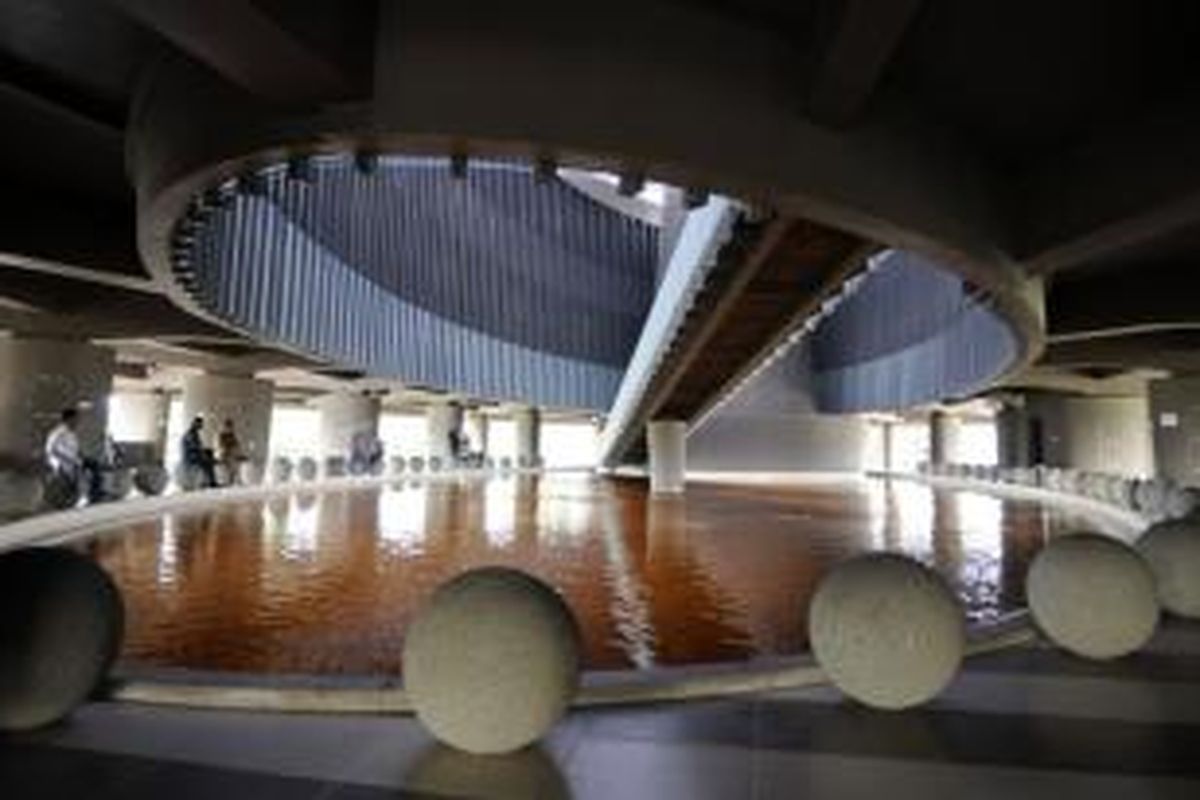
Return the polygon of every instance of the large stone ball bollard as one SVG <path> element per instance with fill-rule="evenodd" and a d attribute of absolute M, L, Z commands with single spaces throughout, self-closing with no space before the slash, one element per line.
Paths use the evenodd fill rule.
<path fill-rule="evenodd" d="M 1097 534 L 1083 533 L 1060 537 L 1047 544 L 1034 560 L 1027 577 L 1026 588 L 1028 603 L 1035 621 L 1044 634 L 1060 647 L 1083 657 L 1093 659 L 1111 659 L 1134 652 L 1148 640 L 1155 630 L 1159 615 L 1154 578 L 1148 565 L 1134 549 L 1112 538 Z"/>
<path fill-rule="evenodd" d="M 839 565 L 821 582 L 809 608 L 808 627 L 814 657 L 839 690 L 869 706 L 887 709 L 900 709 L 918 705 L 936 696 L 954 677 L 960 665 L 965 647 L 965 622 L 959 602 L 944 580 L 928 567 L 901 555 L 880 553 L 863 556 Z"/>
<path fill-rule="evenodd" d="M 42 727 L 64 718 L 100 684 L 120 649 L 125 614 L 119 593 L 109 577 L 92 561 L 71 551 L 54 548 L 34 548 L 0 554 L 0 605 L 5 610 L 0 620 L 0 731 L 21 731 Z"/>
<path fill-rule="evenodd" d="M 46 507 L 53 510 L 64 510 L 73 508 L 80 504 L 83 494 L 81 483 L 76 477 L 59 472 L 51 472 L 46 475 L 43 494 L 43 501 Z"/>
<path fill-rule="evenodd" d="M 402 456 L 393 456 L 390 460 L 391 473 L 396 476 L 403 475 L 407 469 L 407 459 Z"/>
<path fill-rule="evenodd" d="M 301 458 L 297 465 L 297 474 L 301 481 L 307 482 L 311 482 L 317 479 L 319 471 L 319 467 L 318 462 L 314 458 L 306 456 Z"/>
<path fill-rule="evenodd" d="M 409 459 L 409 464 L 411 472 L 419 474 L 423 472 L 425 468 L 425 459 L 420 456 L 414 456 Z"/>
<path fill-rule="evenodd" d="M 294 465 L 291 459 L 286 457 L 277 457 L 272 462 L 271 468 L 272 482 L 276 484 L 284 484 L 290 482 L 294 469 Z"/>
<path fill-rule="evenodd" d="M 405 685 L 420 720 L 438 740 L 464 751 L 479 754 L 495 754 L 515 751 L 539 739 L 564 715 L 578 687 L 580 667 L 580 636 L 571 612 L 556 592 L 533 577 L 509 568 L 486 568 L 469 571 L 439 588 L 430 603 L 420 612 L 405 638 L 403 657 Z"/>
<path fill-rule="evenodd" d="M 1183 519 L 1189 517 L 1197 510 L 1197 491 L 1191 487 L 1172 486 L 1167 493 L 1165 504 L 1165 514 L 1170 519 Z"/>
<path fill-rule="evenodd" d="M 170 477 L 166 468 L 159 464 L 145 464 L 136 468 L 133 475 L 134 486 L 141 495 L 148 496 L 157 496 L 162 494 L 166 489 L 170 481 Z"/>
<path fill-rule="evenodd" d="M 258 486 L 262 484 L 265 476 L 264 465 L 256 461 L 245 461 L 239 465 L 238 472 L 240 483 L 245 486 Z"/>
<path fill-rule="evenodd" d="M 324 462 L 324 469 L 323 473 L 325 478 L 338 478 L 345 477 L 348 471 L 347 462 L 345 458 L 341 456 L 327 456 Z"/>
<path fill-rule="evenodd" d="M 443 459 L 438 456 L 431 456 L 428 460 L 428 467 L 430 472 L 435 473 L 441 472 L 443 468 Z"/>
<path fill-rule="evenodd" d="M 44 488 L 42 478 L 36 471 L 25 469 L 0 469 L 0 520 L 12 517 L 20 517 L 35 514 L 43 504 Z"/>
<path fill-rule="evenodd" d="M 1176 520 L 1155 524 L 1143 534 L 1138 543 L 1138 549 L 1146 560 L 1155 579 L 1158 599 L 1163 608 L 1174 614 L 1191 619 L 1200 619 L 1200 522 L 1185 520 Z"/>

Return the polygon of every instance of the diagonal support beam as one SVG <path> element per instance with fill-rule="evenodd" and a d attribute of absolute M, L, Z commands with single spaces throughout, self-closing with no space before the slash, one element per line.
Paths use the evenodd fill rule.
<path fill-rule="evenodd" d="M 132 18 L 155 31 L 195 59 L 207 65 L 228 80 L 257 96 L 284 105 L 312 104 L 354 96 L 357 87 L 353 68 L 336 54 L 321 51 L 304 41 L 248 0 L 111 0 Z"/>

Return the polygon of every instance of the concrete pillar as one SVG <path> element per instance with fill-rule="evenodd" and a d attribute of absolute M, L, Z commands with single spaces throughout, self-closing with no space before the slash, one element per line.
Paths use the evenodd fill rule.
<path fill-rule="evenodd" d="M 186 426 L 195 416 L 202 416 L 205 424 L 204 433 L 205 441 L 215 448 L 217 437 L 226 418 L 232 420 L 244 454 L 251 463 L 264 468 L 268 455 L 273 397 L 273 386 L 270 382 L 249 377 L 212 374 L 204 374 L 190 377 L 185 382 L 183 394 L 183 415 Z"/>
<path fill-rule="evenodd" d="M 111 403 L 120 403 L 123 410 L 124 427 L 119 430 L 112 426 L 110 418 L 110 432 L 115 441 L 126 447 L 135 446 L 143 451 L 147 449 L 154 454 L 154 461 L 160 461 L 165 453 L 170 400 L 165 391 L 118 392 L 112 396 Z"/>
<path fill-rule="evenodd" d="M 889 473 L 893 470 L 894 464 L 894 450 L 895 424 L 891 422 L 883 422 L 881 425 L 881 450 L 882 469 L 885 473 Z"/>
<path fill-rule="evenodd" d="M 1006 402 L 996 415 L 997 451 L 998 466 L 1007 468 L 1032 466 L 1032 456 L 1030 444 L 1030 427 L 1029 416 L 1024 406 Z"/>
<path fill-rule="evenodd" d="M 116 357 L 111 350 L 81 341 L 16 337 L 0 338 L 0 460 L 26 464 L 40 463 L 46 435 L 59 422 L 61 411 L 71 406 L 79 410 L 78 435 L 84 455 L 99 456 L 107 428 L 107 411 Z"/>
<path fill-rule="evenodd" d="M 373 437 L 378 436 L 381 405 L 380 398 L 357 392 L 336 392 L 319 398 L 314 402 L 320 414 L 319 431 L 319 456 L 323 459 L 331 456 L 349 458 L 351 453 L 354 439 L 357 435 L 368 434 Z"/>
<path fill-rule="evenodd" d="M 935 410 L 929 415 L 929 463 L 931 467 L 942 466 L 946 464 L 950 454 L 950 429 L 951 421 L 943 411 Z"/>
<path fill-rule="evenodd" d="M 518 411 L 515 415 L 517 463 L 518 467 L 533 467 L 538 465 L 540 461 L 540 411 L 535 408 L 527 408 Z"/>
<path fill-rule="evenodd" d="M 650 468 L 650 485 L 652 494 L 663 494 L 680 493 L 684 491 L 686 476 L 686 422 L 671 420 L 660 420 L 647 423 L 647 434 Z"/>
<path fill-rule="evenodd" d="M 470 439 L 472 448 L 486 457 L 489 449 L 489 419 L 479 410 L 472 410 L 466 414 L 465 419 L 466 432 Z"/>
<path fill-rule="evenodd" d="M 427 453 L 428 458 L 436 457 L 441 459 L 444 465 L 448 465 L 453 455 L 450 444 L 450 436 L 452 432 L 461 430 L 463 419 L 463 412 L 461 406 L 454 402 L 437 402 L 426 407 Z"/>

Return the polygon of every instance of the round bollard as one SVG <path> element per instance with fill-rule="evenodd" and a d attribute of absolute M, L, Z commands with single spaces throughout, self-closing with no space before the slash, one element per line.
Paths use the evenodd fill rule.
<path fill-rule="evenodd" d="M 37 512 L 43 503 L 44 488 L 41 475 L 36 470 L 24 469 L 0 469 L 0 521 L 10 516 L 17 517 L 31 515 Z"/>
<path fill-rule="evenodd" d="M 441 457 L 437 456 L 431 456 L 428 461 L 428 465 L 430 472 L 435 473 L 441 472 L 443 467 L 443 461 Z"/>
<path fill-rule="evenodd" d="M 425 459 L 420 456 L 414 456 L 409 459 L 409 465 L 411 472 L 419 474 L 423 472 L 425 468 Z"/>
<path fill-rule="evenodd" d="M 1158 599 L 1164 609 L 1176 615 L 1193 619 L 1200 619 L 1200 522 L 1179 520 L 1155 524 L 1144 533 L 1138 543 L 1138 549 L 1146 560 L 1155 579 Z"/>
<path fill-rule="evenodd" d="M 294 465 L 291 459 L 286 457 L 277 457 L 272 461 L 271 470 L 272 482 L 276 484 L 284 484 L 290 482 L 294 469 Z"/>
<path fill-rule="evenodd" d="M 1044 634 L 1060 647 L 1085 658 L 1110 659 L 1134 652 L 1148 640 L 1156 628 L 1159 612 L 1154 580 L 1151 570 L 1135 550 L 1114 539 L 1097 534 L 1084 533 L 1060 537 L 1051 541 L 1036 557 L 1028 573 L 1026 587 L 1029 606 L 1035 621 Z"/>
<path fill-rule="evenodd" d="M 263 484 L 265 470 L 261 463 L 254 461 L 246 461 L 239 465 L 238 471 L 240 483 L 245 486 L 257 486 Z"/>
<path fill-rule="evenodd" d="M 55 510 L 63 510 L 73 508 L 79 504 L 83 494 L 80 480 L 73 476 L 59 472 L 51 472 L 46 475 L 43 493 L 43 502 L 49 508 Z"/>
<path fill-rule="evenodd" d="M 1197 490 L 1189 487 L 1173 486 L 1166 494 L 1165 510 L 1166 516 L 1170 519 L 1182 519 L 1192 516 L 1197 507 Z"/>
<path fill-rule="evenodd" d="M 965 643 L 965 621 L 958 601 L 943 579 L 929 568 L 909 558 L 893 554 L 869 554 L 839 565 L 821 582 L 810 606 L 808 621 L 810 642 L 815 658 L 830 679 L 842 692 L 871 707 L 899 709 L 918 705 L 936 696 L 954 677 L 962 660 Z"/>
<path fill-rule="evenodd" d="M 300 480 L 304 482 L 311 482 L 317 479 L 319 472 L 319 465 L 315 458 L 306 456 L 301 458 L 297 464 L 297 474 Z"/>
<path fill-rule="evenodd" d="M 439 588 L 430 603 L 420 612 L 405 637 L 403 657 L 405 687 L 423 724 L 442 742 L 469 753 L 492 754 L 515 751 L 539 739 L 563 716 L 577 689 L 580 669 L 580 641 L 574 617 L 558 594 L 540 581 L 519 571 L 505 568 L 484 568 L 465 573 Z"/>
<path fill-rule="evenodd" d="M 30 730 L 58 721 L 83 702 L 105 676 L 118 652 L 123 631 L 124 613 L 120 595 L 110 578 L 93 561 L 70 551 L 53 548 L 32 548 L 0 555 L 0 603 L 5 611 L 0 623 L 0 730 L 11 731 Z"/>
<path fill-rule="evenodd" d="M 135 469 L 133 479 L 134 485 L 138 492 L 145 496 L 159 496 L 166 490 L 170 477 L 165 467 L 159 464 L 144 464 Z"/>
<path fill-rule="evenodd" d="M 391 473 L 396 476 L 403 475 L 407 469 L 407 460 L 402 456 L 393 456 L 390 460 Z"/>

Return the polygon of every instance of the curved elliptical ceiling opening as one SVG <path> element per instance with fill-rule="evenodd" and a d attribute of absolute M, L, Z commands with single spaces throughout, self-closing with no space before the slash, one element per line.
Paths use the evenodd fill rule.
<path fill-rule="evenodd" d="M 541 175 L 527 166 L 496 161 L 473 161 L 467 166 L 446 158 L 340 153 L 278 163 L 194 196 L 172 237 L 172 270 L 192 299 L 207 312 L 251 334 L 378 375 L 492 399 L 513 399 L 545 405 L 600 410 L 610 405 L 653 298 L 658 257 L 658 228 L 597 202 L 552 175 Z"/>

